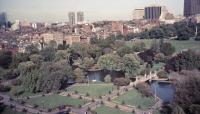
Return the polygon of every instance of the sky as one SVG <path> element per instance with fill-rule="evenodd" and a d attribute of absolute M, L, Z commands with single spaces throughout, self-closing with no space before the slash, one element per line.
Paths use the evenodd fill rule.
<path fill-rule="evenodd" d="M 76 12 L 79 11 L 83 11 L 84 13 L 85 21 L 89 21 L 89 22 L 93 21 L 108 20 L 130 20 L 132 17 L 132 13 L 134 9 L 140 8 L 144 8 L 145 6 L 152 5 L 158 5 L 167 6 L 167 9 L 172 13 L 176 15 L 182 15 L 183 13 L 183 0 L 0 0 L 0 12 L 6 12 L 9 20 L 13 21 L 16 20 L 26 20 L 34 22 L 58 22 L 62 21 L 63 22 L 67 22 L 68 20 L 68 12 L 72 11 Z"/>

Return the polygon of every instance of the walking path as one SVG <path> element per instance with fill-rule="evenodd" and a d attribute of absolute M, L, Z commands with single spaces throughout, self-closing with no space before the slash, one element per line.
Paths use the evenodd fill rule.
<path fill-rule="evenodd" d="M 154 74 L 150 73 L 150 75 L 146 75 L 142 77 L 136 77 L 136 81 L 131 83 L 130 84 L 129 86 L 121 87 L 117 90 L 117 89 L 111 92 L 111 94 L 107 94 L 101 97 L 103 98 L 99 99 L 101 98 L 94 98 L 80 94 L 75 94 L 71 92 L 64 92 L 60 93 L 60 95 L 65 96 L 69 96 L 76 99 L 80 99 L 80 95 L 81 97 L 81 98 L 89 102 L 81 107 L 80 109 L 71 107 L 66 107 L 65 109 L 59 110 L 53 110 L 53 111 L 49 113 L 42 111 L 42 112 L 38 109 L 28 107 L 10 99 L 10 97 L 1 93 L 0 94 L 1 97 L 3 97 L 3 99 L 1 102 L 8 106 L 12 105 L 15 106 L 16 109 L 20 111 L 24 109 L 28 110 L 26 111 L 35 114 L 39 113 L 42 114 L 55 114 L 61 112 L 66 111 L 70 108 L 72 112 L 79 114 L 85 114 L 88 110 L 88 108 L 93 109 L 97 108 L 97 107 L 101 106 L 102 101 L 106 106 L 114 108 L 117 105 L 120 110 L 127 112 L 131 112 L 134 110 L 136 114 L 141 114 L 145 113 L 148 114 L 152 114 L 153 111 L 159 109 L 162 105 L 162 100 L 158 98 L 157 97 L 157 102 L 149 109 L 144 111 L 135 107 L 136 106 L 122 105 L 118 103 L 112 102 L 112 99 L 124 94 L 128 91 L 132 90 L 137 84 L 145 82 L 152 79 L 156 79 L 157 77 L 156 73 Z M 29 96 L 29 99 L 34 98 L 42 97 L 44 95 L 36 95 L 32 96 Z M 48 93 L 50 94 L 45 94 L 45 96 L 53 95 L 55 93 Z M 18 99 L 26 99 L 27 97 L 23 98 L 15 98 Z M 103 84 L 99 84 L 100 86 Z M 108 100 L 109 99 L 111 100 Z"/>

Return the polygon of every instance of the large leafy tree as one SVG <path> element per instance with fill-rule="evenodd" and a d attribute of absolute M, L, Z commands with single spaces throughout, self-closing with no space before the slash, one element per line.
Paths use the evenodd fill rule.
<path fill-rule="evenodd" d="M 66 86 L 67 86 L 67 81 L 70 76 L 71 78 L 73 74 L 72 69 L 66 60 L 62 60 L 55 63 L 53 62 L 47 62 L 42 64 L 41 68 L 39 70 L 40 72 L 38 80 L 36 86 L 36 90 L 39 91 L 48 92 L 58 90 Z"/>
<path fill-rule="evenodd" d="M 100 68 L 103 69 L 112 71 L 115 70 L 121 70 L 121 58 L 116 54 L 107 54 L 105 55 L 104 55 L 100 57 L 99 56 L 98 62 L 97 62 Z"/>
<path fill-rule="evenodd" d="M 140 61 L 138 57 L 136 55 L 132 54 L 128 54 L 124 55 L 122 62 L 123 60 L 123 68 L 122 66 L 123 71 L 125 71 L 127 77 L 132 77 L 136 76 L 140 67 Z"/>
<path fill-rule="evenodd" d="M 45 61 L 52 61 L 55 57 L 56 50 L 54 48 L 50 47 L 48 47 L 44 48 L 44 49 L 40 51 L 40 55 L 42 55 Z"/>
<path fill-rule="evenodd" d="M 198 71 L 183 71 L 179 73 L 181 74 L 174 74 L 173 78 L 174 76 L 176 79 L 176 81 L 174 83 L 175 89 L 175 93 L 174 102 L 180 106 L 187 114 L 196 114 L 198 113 L 194 113 L 199 110 L 200 104 L 200 76 L 200 72 Z"/>
<path fill-rule="evenodd" d="M 122 46 L 117 49 L 117 54 L 121 56 L 122 57 L 126 54 L 130 54 L 132 52 L 132 48 L 126 45 Z"/>
<path fill-rule="evenodd" d="M 187 50 L 189 51 L 185 51 L 181 53 L 180 53 L 177 55 L 173 57 L 168 61 L 167 62 L 165 67 L 167 71 L 171 70 L 176 71 L 187 70 L 200 69 L 200 53 L 198 52 L 193 51 L 191 50 Z"/>
<path fill-rule="evenodd" d="M 83 69 L 77 68 L 74 70 L 74 76 L 76 77 L 74 77 L 77 83 L 78 82 L 84 82 L 85 81 L 85 77 L 86 73 Z"/>

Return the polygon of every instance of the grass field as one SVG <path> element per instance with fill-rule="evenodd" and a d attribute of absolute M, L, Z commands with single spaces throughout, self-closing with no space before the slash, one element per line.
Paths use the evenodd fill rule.
<path fill-rule="evenodd" d="M 10 108 L 6 107 L 1 113 L 0 111 L 0 114 L 31 114 L 29 113 L 21 112 L 15 111 Z"/>
<path fill-rule="evenodd" d="M 142 95 L 135 89 L 132 90 L 121 96 L 113 100 L 121 104 L 122 102 L 123 101 L 124 101 L 126 105 L 130 105 L 138 107 L 139 105 L 142 109 L 146 109 L 151 106 L 155 103 L 154 99 L 151 97 L 142 97 Z"/>
<path fill-rule="evenodd" d="M 196 41 L 192 40 L 185 41 L 171 40 L 167 40 L 165 41 L 169 42 L 175 47 L 176 51 L 176 52 L 180 52 L 181 50 L 188 49 L 200 50 L 200 41 Z M 150 48 L 151 45 L 153 40 L 151 39 L 143 39 L 145 40 L 140 40 L 143 41 L 145 43 L 147 48 Z"/>
<path fill-rule="evenodd" d="M 47 109 L 48 108 L 55 108 L 62 105 L 67 105 L 75 107 L 77 107 L 80 105 L 78 104 L 83 105 L 85 102 L 82 100 L 78 99 L 74 99 L 69 97 L 57 95 L 50 95 L 52 96 L 47 96 L 36 98 L 30 99 L 25 102 L 28 104 L 32 104 L 30 105 L 36 104 L 40 107 L 43 107 Z"/>
<path fill-rule="evenodd" d="M 131 113 L 125 112 L 115 108 L 110 108 L 106 106 L 102 106 L 97 108 L 94 110 L 98 113 L 96 114 L 133 114 L 135 113 Z"/>
<path fill-rule="evenodd" d="M 84 84 L 72 86 L 68 88 L 67 87 L 67 91 L 71 91 L 75 92 L 73 91 L 78 91 L 78 93 L 83 94 L 89 93 L 90 96 L 99 97 L 101 94 L 101 96 L 109 93 L 109 91 L 111 91 L 115 89 L 116 88 L 113 84 L 109 84 L 102 83 L 98 84 L 88 84 L 90 85 Z"/>

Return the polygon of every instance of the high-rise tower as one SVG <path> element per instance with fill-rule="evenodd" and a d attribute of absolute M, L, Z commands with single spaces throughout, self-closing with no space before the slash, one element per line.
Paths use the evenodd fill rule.
<path fill-rule="evenodd" d="M 185 17 L 194 16 L 192 15 L 200 14 L 200 0 L 184 0 L 184 15 Z"/>
<path fill-rule="evenodd" d="M 70 12 L 68 13 L 69 23 L 71 25 L 75 25 L 75 12 Z"/>

